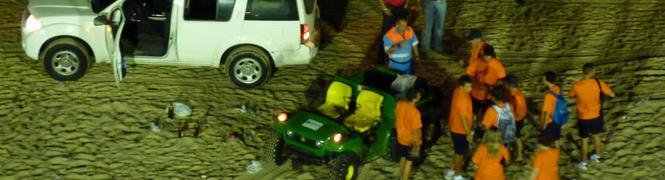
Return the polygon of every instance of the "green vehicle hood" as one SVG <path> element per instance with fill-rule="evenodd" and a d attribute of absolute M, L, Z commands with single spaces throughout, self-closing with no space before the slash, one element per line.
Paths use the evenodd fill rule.
<path fill-rule="evenodd" d="M 301 110 L 299 110 L 290 115 L 290 116 L 285 124 L 285 128 L 290 131 L 301 136 L 320 141 L 325 141 L 332 137 L 333 133 L 341 133 L 344 135 L 350 134 L 347 128 L 331 119 L 327 117 L 313 113 Z"/>

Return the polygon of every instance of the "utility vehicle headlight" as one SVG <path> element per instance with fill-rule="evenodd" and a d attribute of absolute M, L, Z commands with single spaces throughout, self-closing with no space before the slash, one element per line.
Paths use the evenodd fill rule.
<path fill-rule="evenodd" d="M 277 119 L 279 123 L 285 123 L 287 121 L 288 117 L 288 115 L 286 113 L 282 112 L 277 115 Z"/>
<path fill-rule="evenodd" d="M 333 136 L 333 142 L 338 143 L 340 143 L 341 142 L 343 137 L 341 133 L 335 133 Z"/>

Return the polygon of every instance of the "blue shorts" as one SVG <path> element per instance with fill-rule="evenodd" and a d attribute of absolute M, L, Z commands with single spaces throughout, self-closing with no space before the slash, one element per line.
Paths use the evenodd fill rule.
<path fill-rule="evenodd" d="M 402 74 L 412 74 L 412 60 L 409 61 L 404 63 L 397 62 L 392 60 L 390 60 L 389 64 L 389 68 L 390 68 L 397 71 Z"/>

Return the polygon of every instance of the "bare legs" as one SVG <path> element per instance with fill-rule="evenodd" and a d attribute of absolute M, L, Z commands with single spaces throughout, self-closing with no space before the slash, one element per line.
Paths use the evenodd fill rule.
<path fill-rule="evenodd" d="M 402 180 L 408 180 L 412 164 L 412 161 L 406 160 L 406 157 L 402 157 L 400 160 L 400 176 Z"/>

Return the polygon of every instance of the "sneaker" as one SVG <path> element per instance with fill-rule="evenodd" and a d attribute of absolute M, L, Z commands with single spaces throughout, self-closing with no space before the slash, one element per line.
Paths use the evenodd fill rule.
<path fill-rule="evenodd" d="M 453 180 L 466 180 L 466 178 L 460 175 L 457 175 L 453 177 Z"/>
<path fill-rule="evenodd" d="M 600 160 L 601 156 L 597 154 L 593 154 L 592 156 L 591 154 L 590 160 L 595 163 L 600 163 Z"/>
<path fill-rule="evenodd" d="M 455 172 L 454 171 L 449 169 L 449 170 L 446 171 L 444 176 L 445 180 L 453 180 L 454 176 L 455 176 Z"/>
<path fill-rule="evenodd" d="M 588 166 L 587 168 L 588 163 L 586 162 L 581 162 L 577 164 L 577 167 L 580 169 L 585 171 L 588 170 Z"/>

